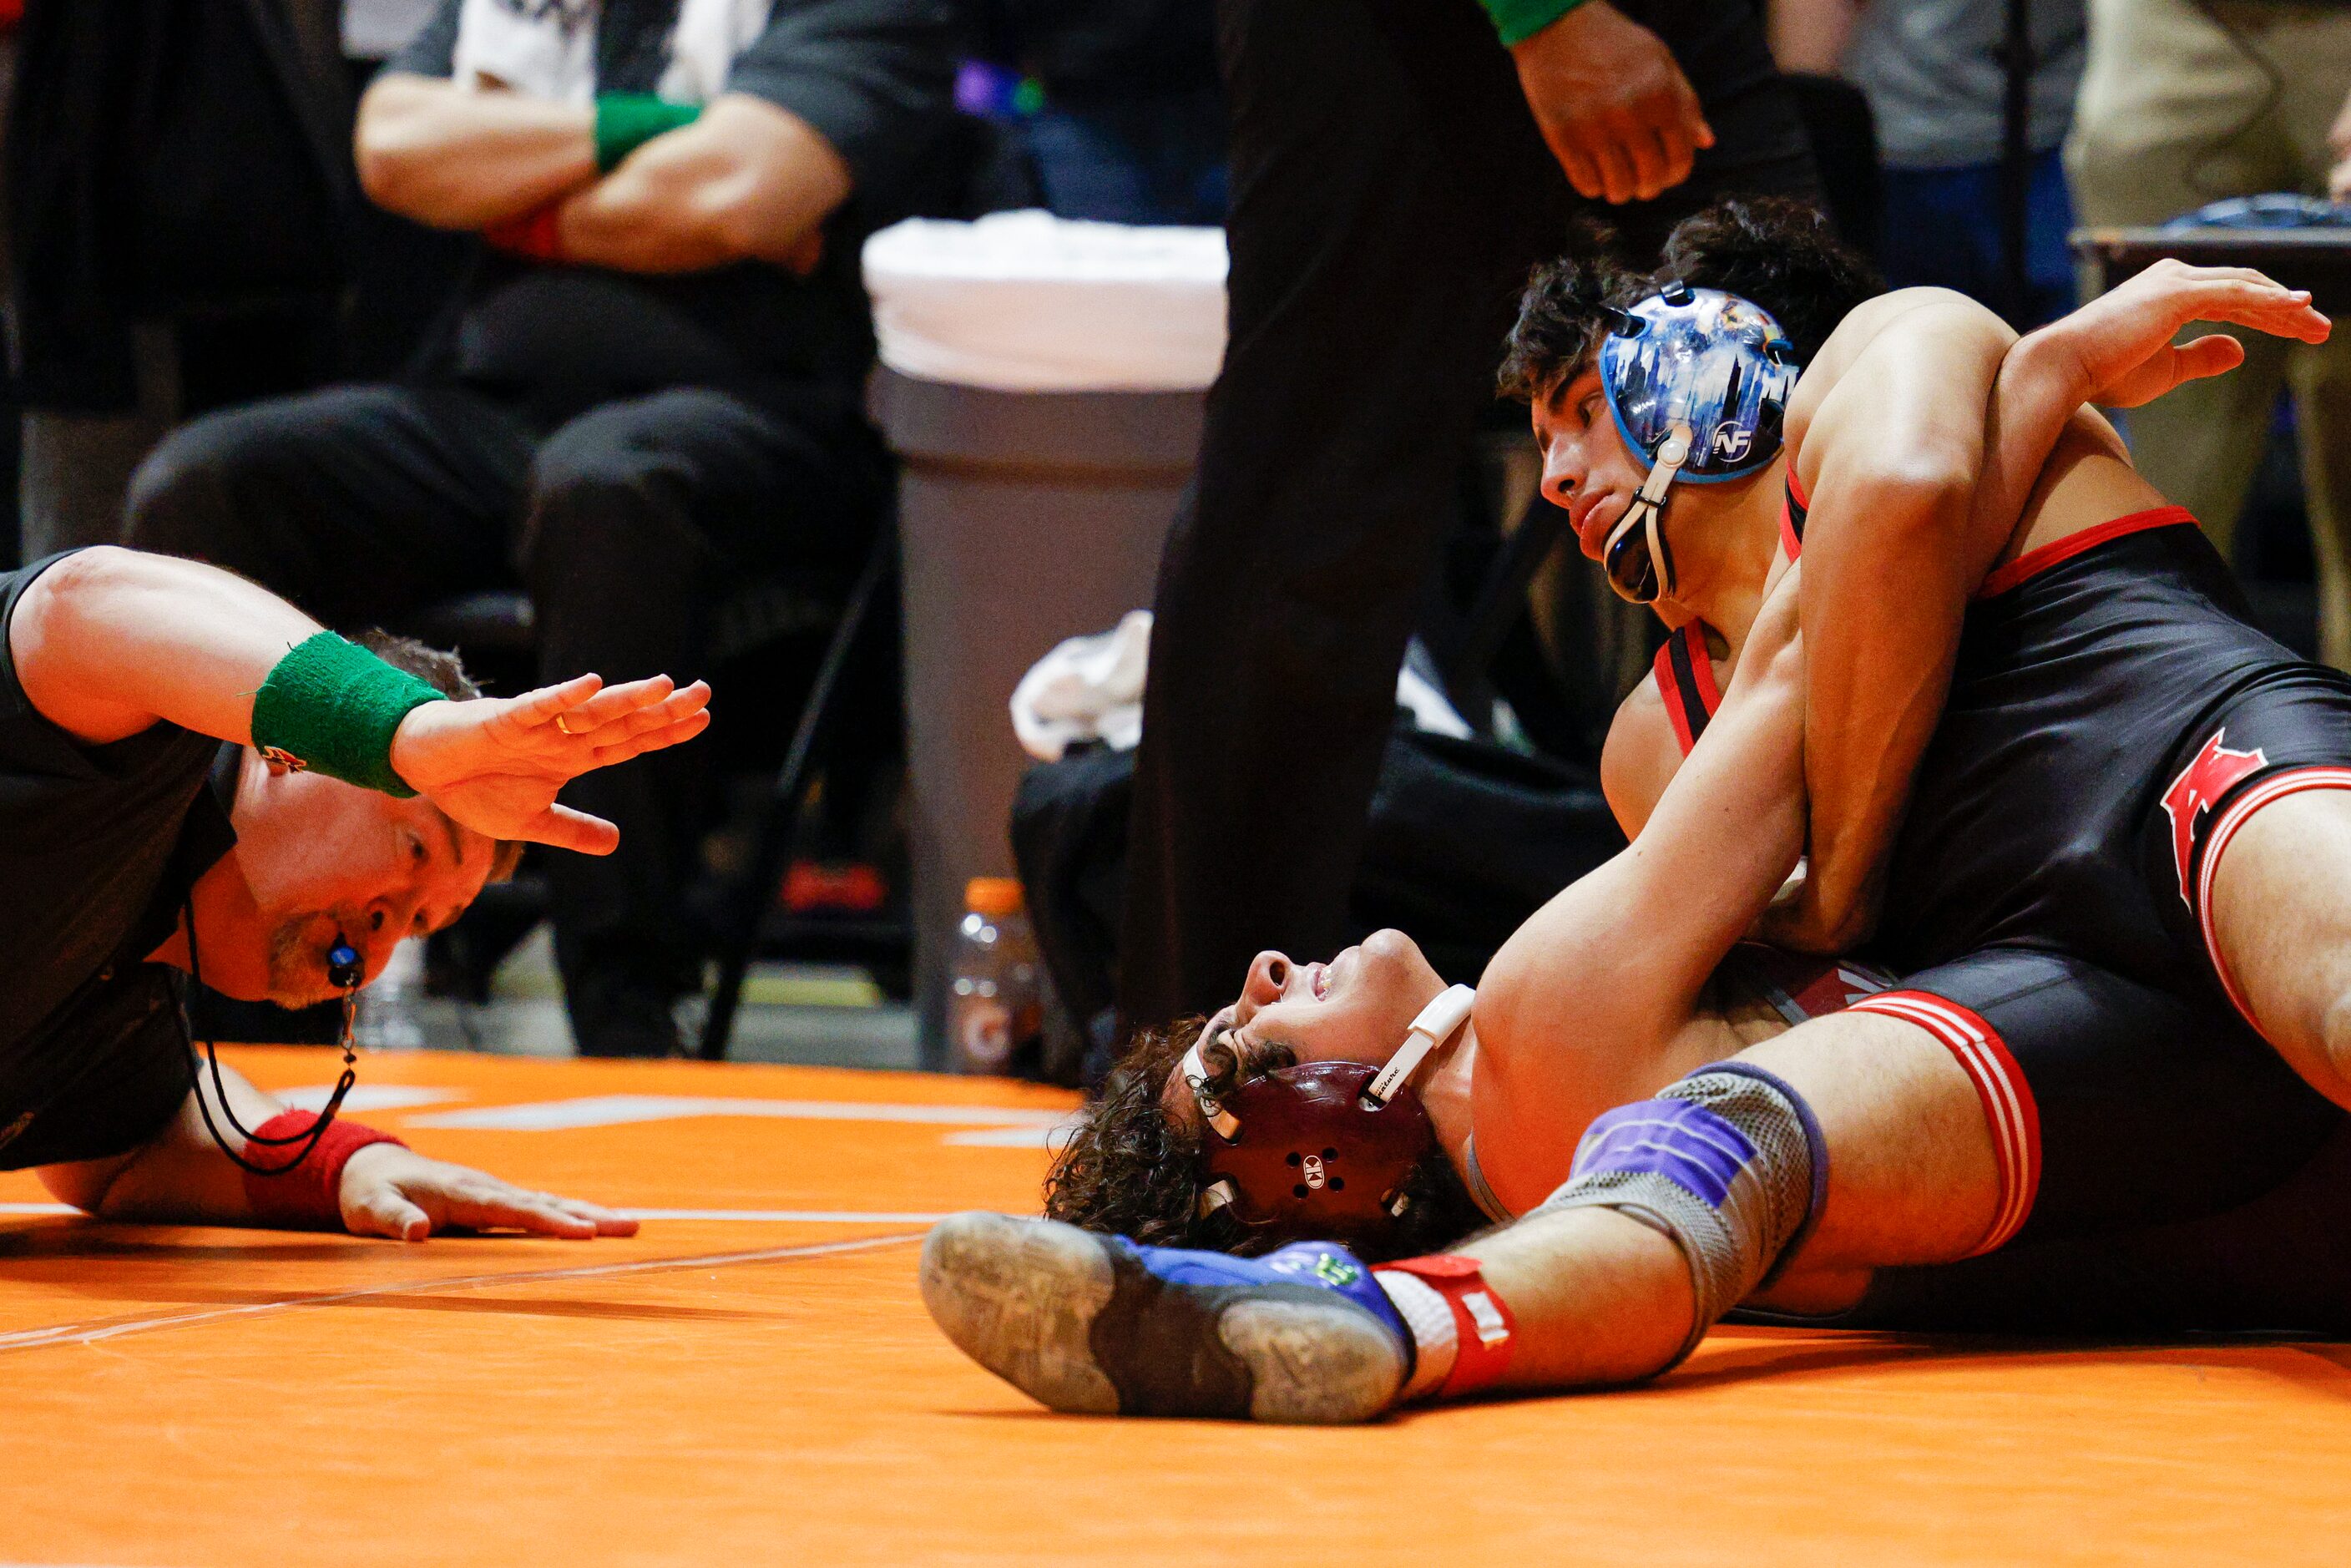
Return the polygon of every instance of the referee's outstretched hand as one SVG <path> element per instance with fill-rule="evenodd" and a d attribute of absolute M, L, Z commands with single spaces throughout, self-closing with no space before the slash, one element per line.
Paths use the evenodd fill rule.
<path fill-rule="evenodd" d="M 1587 0 L 1511 47 L 1523 92 L 1545 141 L 1578 193 L 1614 204 L 1650 200 L 1689 177 L 1695 152 L 1715 143 L 1697 95 L 1662 39 L 1603 0 Z"/>
<path fill-rule="evenodd" d="M 375 1144 L 353 1153 L 342 1173 L 339 1196 L 343 1221 L 349 1232 L 414 1241 L 448 1230 L 510 1230 L 574 1239 L 635 1235 L 639 1222 L 594 1204 L 522 1188 L 482 1172 L 428 1158 L 397 1144 Z"/>
<path fill-rule="evenodd" d="M 2242 361 L 2244 350 L 2235 338 L 2216 331 L 2177 344 L 2173 339 L 2191 322 L 2226 323 L 2273 337 L 2315 343 L 2325 341 L 2332 326 L 2314 307 L 2308 291 L 2291 290 L 2252 267 L 2197 267 L 2166 257 L 2100 297 L 2033 333 L 2039 350 L 2063 353 L 2080 401 L 2110 407 L 2137 407 L 2186 382 L 2224 373 Z"/>
<path fill-rule="evenodd" d="M 462 825 L 497 839 L 539 842 L 591 854 L 608 854 L 618 845 L 619 831 L 611 822 L 555 803 L 559 789 L 580 775 L 691 739 L 707 727 L 710 689 L 703 681 L 677 689 L 668 676 L 656 676 L 607 688 L 594 674 L 510 698 L 429 702 L 409 712 L 394 735 L 389 759 L 401 778 Z"/>

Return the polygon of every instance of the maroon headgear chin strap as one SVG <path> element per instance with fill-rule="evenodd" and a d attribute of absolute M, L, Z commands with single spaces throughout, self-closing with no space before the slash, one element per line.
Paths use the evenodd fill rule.
<path fill-rule="evenodd" d="M 1373 1239 L 1398 1224 L 1410 1203 L 1404 1183 L 1436 1142 L 1435 1128 L 1410 1082 L 1431 1051 L 1458 1032 L 1470 1016 L 1475 992 L 1458 984 L 1446 989 L 1416 1017 L 1404 1041 L 1384 1067 L 1338 1061 L 1302 1063 L 1249 1078 L 1221 1100 L 1207 1092 L 1203 1049 L 1221 1030 L 1207 1030 L 1184 1057 L 1178 1071 L 1196 1095 L 1206 1131 L 1199 1156 L 1201 1215 L 1223 1208 L 1251 1230 L 1270 1230 L 1282 1239 L 1312 1238 L 1353 1241 Z"/>

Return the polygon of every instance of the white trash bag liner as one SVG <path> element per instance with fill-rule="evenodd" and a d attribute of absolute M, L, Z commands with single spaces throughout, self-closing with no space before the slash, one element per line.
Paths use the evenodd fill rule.
<path fill-rule="evenodd" d="M 990 214 L 970 223 L 914 218 L 877 232 L 862 254 L 865 284 L 872 301 L 880 359 L 889 369 L 915 379 L 1011 392 L 1159 392 L 1204 390 L 1217 374 L 1226 340 L 1226 248 L 1220 228 L 1145 227 L 1061 219 L 1040 210 Z"/>

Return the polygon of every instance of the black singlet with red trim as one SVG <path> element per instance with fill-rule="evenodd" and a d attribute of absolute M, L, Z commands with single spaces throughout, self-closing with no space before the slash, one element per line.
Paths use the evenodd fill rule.
<path fill-rule="evenodd" d="M 2170 1329 L 2351 1331 L 2351 1241 L 2314 1255 L 2308 1234 L 2351 1235 L 2351 1120 L 2302 1082 L 2231 1007 L 2202 940 L 2198 879 L 2212 844 L 2260 800 L 2306 783 L 2351 782 L 2351 680 L 2297 658 L 2254 628 L 2234 580 L 2183 509 L 2168 507 L 2116 519 L 2019 558 L 1989 576 L 1967 618 L 1949 702 L 1925 758 L 1893 858 L 1876 957 L 1907 978 L 1863 1007 L 1912 1020 L 1985 1059 L 1988 1112 L 2003 1088 L 2031 1109 L 2031 1156 L 2001 1188 L 2011 1215 L 1972 1262 L 1882 1273 L 1852 1325 L 2109 1332 Z M 1792 559 L 1801 548 L 1805 507 L 1792 484 L 1782 534 Z"/>
<path fill-rule="evenodd" d="M 2187 514 L 2174 507 L 2116 519 L 2023 557 L 1994 573 L 1967 616 L 1945 713 L 1919 766 L 1905 821 L 1888 862 L 1885 910 L 1874 955 L 1900 972 L 1924 968 L 1991 946 L 2022 946 L 2067 952 L 2147 985 L 2228 1005 L 2199 924 L 2193 877 L 2210 831 L 2235 802 L 2278 773 L 2351 763 L 2351 678 L 2302 660 L 2256 629 L 2234 577 Z M 2215 744 L 2243 753 L 2237 761 L 2212 758 Z"/>
<path fill-rule="evenodd" d="M 1667 714 L 1683 755 L 1687 756 L 1719 706 L 1720 698 L 1701 623 L 1691 622 L 1669 633 L 1656 653 L 1653 671 Z"/>
<path fill-rule="evenodd" d="M 1882 926 L 1871 956 L 1900 973 L 1940 965 L 1988 946 L 2022 946 L 2071 953 L 2148 985 L 2242 1009 L 2212 955 L 2207 928 L 2210 847 L 2240 825 L 2248 808 L 2304 785 L 2351 786 L 2351 677 L 2302 660 L 2257 629 L 2234 578 L 2183 507 L 2165 507 L 2113 519 L 2016 558 L 1987 577 L 1966 620 L 1951 693 L 1919 770 L 1889 868 Z M 1656 678 L 1686 752 L 1719 701 L 1700 626 L 1680 628 L 1658 654 Z M 1782 532 L 1792 559 L 1800 549 L 1807 507 L 1791 476 Z"/>
<path fill-rule="evenodd" d="M 1693 622 L 1669 632 L 1654 659 L 1653 673 L 1669 721 L 1683 754 L 1687 757 L 1721 702 L 1707 645 L 1705 625 Z M 1800 555 L 1802 528 L 1807 510 L 1792 466 L 1786 479 L 1781 523 L 1782 547 L 1792 562 Z"/>

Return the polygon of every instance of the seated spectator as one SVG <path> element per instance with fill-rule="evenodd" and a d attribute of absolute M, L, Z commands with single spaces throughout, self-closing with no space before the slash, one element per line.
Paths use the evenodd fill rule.
<path fill-rule="evenodd" d="M 932 0 L 451 0 L 371 87 L 360 106 L 355 148 L 367 194 L 383 206 L 442 228 L 481 230 L 492 245 L 461 295 L 441 349 L 413 384 L 340 387 L 209 416 L 176 433 L 138 472 L 129 503 L 128 537 L 143 548 L 209 559 L 275 588 L 333 626 L 361 629 L 455 592 L 521 582 L 534 601 L 545 675 L 704 674 L 714 609 L 748 577 L 826 585 L 852 574 L 885 510 L 889 463 L 860 405 L 872 337 L 859 278 L 859 243 L 941 124 L 951 89 L 947 13 Z M 707 812 L 709 747 L 580 780 L 564 800 L 621 826 L 622 849 L 611 858 L 550 865 L 558 957 L 583 1054 L 664 1054 L 678 1043 L 671 1004 L 700 983 L 703 943 L 689 932 L 683 898 Z"/>
<path fill-rule="evenodd" d="M 2066 242 L 2073 219 L 2061 156 L 2085 60 L 2084 0 L 2040 0 L 2031 7 L 2032 65 L 2027 135 L 2030 152 L 2025 267 L 2028 298 L 2011 300 L 2002 224 L 2006 0 L 1773 0 L 1772 45 L 1782 69 L 1845 76 L 1866 93 L 1876 129 L 1883 179 L 1883 225 L 1877 257 L 1892 287 L 1939 286 L 1965 293 L 2005 314 L 2021 331 L 2055 319 L 2074 303 L 2074 277 Z"/>

